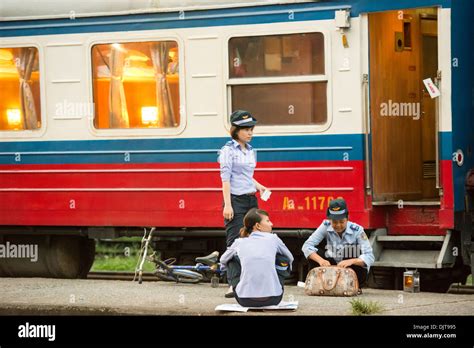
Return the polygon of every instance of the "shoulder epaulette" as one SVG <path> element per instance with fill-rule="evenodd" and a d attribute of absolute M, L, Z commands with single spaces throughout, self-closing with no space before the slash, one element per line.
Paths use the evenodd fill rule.
<path fill-rule="evenodd" d="M 351 223 L 350 228 L 350 229 L 354 231 L 358 231 L 360 228 L 360 226 L 354 223 Z"/>
<path fill-rule="evenodd" d="M 230 147 L 232 145 L 232 141 L 227 142 L 224 146 L 222 146 L 221 150 L 222 150 L 227 147 Z"/>

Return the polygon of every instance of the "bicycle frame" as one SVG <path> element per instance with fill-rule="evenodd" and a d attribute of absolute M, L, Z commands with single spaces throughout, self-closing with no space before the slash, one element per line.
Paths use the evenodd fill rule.
<path fill-rule="evenodd" d="M 198 263 L 199 264 L 193 265 L 195 266 L 189 265 L 173 265 L 167 266 L 170 268 L 174 270 L 191 270 L 199 272 L 212 272 L 218 274 L 216 275 L 221 275 L 224 271 L 221 270 L 221 265 L 219 264 L 218 263 L 216 268 L 214 268 L 210 266 Z"/>
<path fill-rule="evenodd" d="M 140 252 L 138 262 L 135 269 L 135 274 L 133 280 L 134 282 L 138 277 L 138 281 L 140 285 L 142 283 L 143 269 L 143 267 L 144 263 L 147 258 L 147 253 L 149 244 L 152 238 L 152 236 L 155 230 L 155 227 L 152 227 L 148 234 L 146 228 L 144 228 L 144 235 L 142 238 Z"/>
<path fill-rule="evenodd" d="M 147 256 L 148 248 L 152 238 L 155 229 L 153 226 L 149 232 L 144 227 L 144 235 L 143 235 L 139 257 L 135 271 L 134 282 L 137 277 L 140 285 L 142 282 L 143 267 L 145 260 L 149 260 L 155 264 L 156 269 L 154 273 L 157 277 L 163 280 L 172 280 L 179 282 L 197 283 L 201 281 L 206 273 L 212 273 L 214 278 L 216 275 L 219 279 L 225 271 L 223 271 L 220 263 L 216 263 L 210 266 L 202 263 L 197 263 L 194 265 L 174 265 L 176 259 L 172 258 L 162 261 L 161 259 L 157 258 L 154 252 L 149 256 Z"/>
<path fill-rule="evenodd" d="M 194 265 L 173 265 L 176 260 L 175 258 L 171 258 L 164 261 L 160 260 L 155 257 L 150 257 L 156 266 L 156 270 L 154 273 L 160 280 L 171 281 L 186 283 L 198 283 L 204 279 L 204 277 L 210 273 L 212 274 L 211 285 L 216 284 L 216 277 L 218 282 L 224 272 L 220 264 L 217 263 L 210 266 L 202 263 L 198 263 Z"/>

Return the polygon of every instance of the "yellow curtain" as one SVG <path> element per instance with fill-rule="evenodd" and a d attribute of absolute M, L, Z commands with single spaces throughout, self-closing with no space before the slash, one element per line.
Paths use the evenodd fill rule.
<path fill-rule="evenodd" d="M 110 56 L 110 72 L 111 74 L 109 96 L 109 114 L 110 128 L 129 128 L 129 118 L 123 82 L 123 77 L 125 57 L 125 50 L 121 47 L 117 47 L 113 44 Z"/>
<path fill-rule="evenodd" d="M 159 113 L 159 127 L 173 127 L 177 126 L 177 123 L 172 106 L 172 101 L 167 76 L 170 43 L 164 42 L 151 43 L 151 56 L 153 64 L 156 84 L 156 100 Z"/>
<path fill-rule="evenodd" d="M 33 92 L 31 86 L 31 77 L 33 70 L 35 67 L 35 63 L 37 52 L 37 48 L 27 47 L 15 51 L 15 60 L 17 69 L 19 74 L 20 86 L 20 99 L 23 119 L 22 125 L 24 129 L 31 130 L 37 129 L 39 125 L 34 99 Z"/>

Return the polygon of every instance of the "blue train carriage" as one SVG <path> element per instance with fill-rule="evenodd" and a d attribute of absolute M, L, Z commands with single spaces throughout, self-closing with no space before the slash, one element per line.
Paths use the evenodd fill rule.
<path fill-rule="evenodd" d="M 253 143 L 259 151 L 256 177 L 273 190 L 272 200 L 262 203 L 297 256 L 298 278 L 303 279 L 306 265 L 299 250 L 303 240 L 322 221 L 329 200 L 342 195 L 348 202 L 352 218 L 368 231 L 376 256 L 370 283 L 376 287 L 401 288 L 401 273 L 408 267 L 422 271 L 422 289 L 445 290 L 452 281 L 464 281 L 472 266 L 474 166 L 473 161 L 473 51 L 464 39 L 474 35 L 469 16 L 474 6 L 469 0 L 360 1 L 182 1 L 177 8 L 172 1 L 161 1 L 159 7 L 138 1 L 83 3 L 79 1 L 62 1 L 36 9 L 32 2 L 4 0 L 0 22 L 0 227 L 2 241 L 38 243 L 42 260 L 34 265 L 11 259 L 0 264 L 0 274 L 78 277 L 86 275 L 94 258 L 93 239 L 141 232 L 138 226 L 156 226 L 161 239 L 157 246 L 166 254 L 189 260 L 223 243 L 220 185 L 215 153 L 228 138 L 228 116 L 234 108 L 250 109 L 260 122 Z"/>

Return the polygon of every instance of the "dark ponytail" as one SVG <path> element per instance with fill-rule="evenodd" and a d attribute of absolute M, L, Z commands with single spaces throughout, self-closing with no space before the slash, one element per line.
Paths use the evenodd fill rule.
<path fill-rule="evenodd" d="M 248 211 L 243 220 L 244 225 L 240 230 L 240 237 L 243 238 L 247 237 L 251 234 L 256 223 L 260 223 L 262 220 L 263 216 L 269 216 L 267 212 L 256 208 L 253 208 Z"/>

